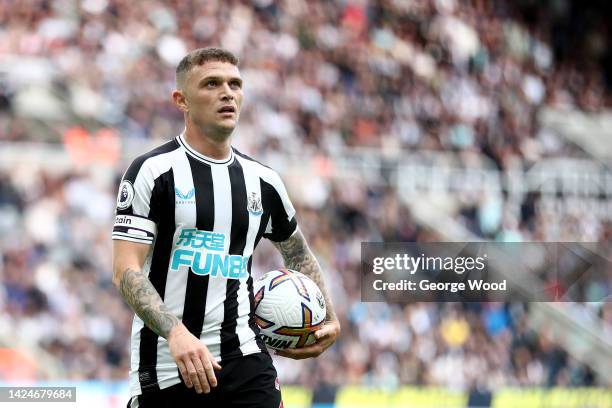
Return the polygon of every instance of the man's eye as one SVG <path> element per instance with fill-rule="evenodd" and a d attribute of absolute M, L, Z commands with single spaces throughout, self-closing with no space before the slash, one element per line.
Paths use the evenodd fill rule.
<path fill-rule="evenodd" d="M 241 83 L 237 81 L 234 81 L 230 83 L 230 84 L 232 88 L 237 88 L 235 89 L 241 88 Z"/>
<path fill-rule="evenodd" d="M 216 87 L 217 85 L 217 81 L 208 81 L 206 84 L 207 87 Z"/>

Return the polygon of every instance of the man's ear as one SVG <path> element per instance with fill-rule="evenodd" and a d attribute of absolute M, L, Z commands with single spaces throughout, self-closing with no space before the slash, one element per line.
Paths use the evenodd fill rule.
<path fill-rule="evenodd" d="M 185 113 L 189 110 L 187 101 L 183 91 L 179 90 L 180 89 L 175 89 L 172 93 L 172 97 L 173 101 L 178 108 L 180 110 Z"/>

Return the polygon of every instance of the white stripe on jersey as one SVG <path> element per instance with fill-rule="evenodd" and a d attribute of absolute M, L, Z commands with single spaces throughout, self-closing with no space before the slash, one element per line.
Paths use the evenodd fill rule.
<path fill-rule="evenodd" d="M 220 278 L 212 279 L 209 280 L 206 302 L 204 322 L 201 337 L 211 353 L 216 359 L 220 359 L 221 351 L 221 326 L 224 319 L 224 304 L 226 297 L 228 280 Z M 232 218 L 232 200 L 230 179 L 228 170 L 226 166 L 218 165 L 211 165 L 212 178 L 213 182 L 214 206 L 214 232 L 221 233 L 227 237 L 224 242 L 224 252 L 228 254 L 230 241 Z"/>
<path fill-rule="evenodd" d="M 139 408 L 139 403 L 137 395 L 136 397 L 132 397 L 132 399 L 130 401 L 129 408 Z"/>
<path fill-rule="evenodd" d="M 166 285 L 164 297 L 164 304 L 180 319 L 182 319 L 184 307 L 185 295 L 189 270 L 189 266 L 181 265 L 179 270 L 169 273 L 166 280 Z M 180 191 L 187 192 L 194 190 L 193 178 L 191 168 L 187 157 L 182 149 L 178 149 L 176 158 L 174 162 L 173 168 L 175 188 Z M 173 240 L 173 246 L 174 248 L 184 224 L 191 226 L 196 224 L 196 209 L 195 198 L 189 202 L 185 200 L 179 205 L 175 205 L 175 221 L 181 220 L 181 223 L 176 223 L 176 228 Z M 159 341 L 167 342 L 162 337 Z M 174 201 L 178 200 L 176 193 Z M 172 363 L 172 360 L 167 363 Z"/>
<path fill-rule="evenodd" d="M 148 158 L 142 166 L 142 171 L 139 172 L 134 183 L 134 188 L 136 196 L 132 204 L 135 213 L 141 215 L 149 215 L 151 194 L 155 183 L 155 179 L 167 171 L 173 166 L 169 156 L 173 156 L 174 152 L 172 152 Z"/>

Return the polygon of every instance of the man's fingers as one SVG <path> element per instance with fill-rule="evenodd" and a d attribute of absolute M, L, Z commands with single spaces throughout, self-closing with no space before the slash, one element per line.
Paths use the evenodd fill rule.
<path fill-rule="evenodd" d="M 204 393 L 210 393 L 210 387 L 209 382 L 207 376 L 207 371 L 206 366 L 200 358 L 193 358 L 193 363 L 201 386 Z"/>
<path fill-rule="evenodd" d="M 209 353 L 210 359 L 210 360 L 212 364 L 214 370 L 219 371 L 223 368 L 221 366 Z"/>
<path fill-rule="evenodd" d="M 340 331 L 340 327 L 339 322 L 335 321 L 327 321 L 319 330 L 315 331 L 314 335 L 317 340 L 322 339 L 320 338 L 331 336 L 333 341 L 335 341 L 335 338 L 339 335 Z"/>
<path fill-rule="evenodd" d="M 317 342 L 309 346 L 298 349 L 288 349 L 276 351 L 277 355 L 294 359 L 301 359 L 313 357 L 317 357 L 332 345 L 335 341 L 340 332 L 340 326 L 338 321 L 329 321 L 322 327 L 313 334 Z"/>
<path fill-rule="evenodd" d="M 275 354 L 284 357 L 295 359 L 301 359 L 308 358 L 308 357 L 299 352 L 296 352 L 296 349 L 289 349 L 285 350 L 279 350 L 275 352 Z"/>
<path fill-rule="evenodd" d="M 218 371 L 220 371 L 222 367 L 221 366 L 214 358 L 210 352 L 211 351 L 206 350 L 205 354 L 212 365 L 213 370 Z"/>
<path fill-rule="evenodd" d="M 276 354 L 281 356 L 290 358 L 295 359 L 303 359 L 313 357 L 317 357 L 333 344 L 333 340 L 329 336 L 331 333 L 324 332 L 322 337 L 318 338 L 316 343 L 302 348 L 296 349 L 291 349 L 277 350 Z"/>
<path fill-rule="evenodd" d="M 210 387 L 217 387 L 217 381 L 212 364 L 214 361 L 209 353 L 204 352 L 201 356 L 201 364 L 203 365 L 205 377 L 206 377 L 207 384 L 210 384 Z"/>
<path fill-rule="evenodd" d="M 322 351 L 324 351 L 328 348 L 334 343 L 334 339 L 332 338 L 333 334 L 333 330 L 330 332 L 325 332 L 320 336 L 316 338 L 316 342 L 314 345 L 320 347 Z"/>
<path fill-rule="evenodd" d="M 217 381 L 212 364 L 209 361 L 208 363 L 205 367 L 205 372 L 207 379 L 207 380 L 211 387 L 216 387 L 217 385 Z"/>
<path fill-rule="evenodd" d="M 194 385 L 190 381 L 187 370 L 184 363 L 183 362 L 179 360 L 177 363 L 179 370 L 180 373 L 187 387 L 190 388 Z"/>
<path fill-rule="evenodd" d="M 180 325 L 175 331 L 173 336 L 170 336 L 168 340 L 171 353 L 177 364 L 185 385 L 189 388 L 194 388 L 197 393 L 209 393 L 213 387 L 217 386 L 217 380 L 214 371 L 221 370 L 221 366 L 215 360 L 205 345 L 201 343 L 199 339 L 189 332 L 184 325 Z"/>
<path fill-rule="evenodd" d="M 185 360 L 185 366 L 187 370 L 188 376 L 188 377 L 195 388 L 196 392 L 201 393 L 202 391 L 202 387 L 199 380 L 198 374 L 195 367 L 193 363 L 189 357 L 188 356 Z"/>
<path fill-rule="evenodd" d="M 280 350 L 276 351 L 276 354 L 281 356 L 290 358 L 295 359 L 303 359 L 317 356 L 321 354 L 325 349 L 320 344 L 316 344 L 302 348 L 296 349 L 288 349 Z"/>
<path fill-rule="evenodd" d="M 323 326 L 321 329 L 317 330 L 314 334 L 315 339 L 319 340 L 326 336 L 328 336 L 332 334 L 334 329 L 328 326 Z"/>

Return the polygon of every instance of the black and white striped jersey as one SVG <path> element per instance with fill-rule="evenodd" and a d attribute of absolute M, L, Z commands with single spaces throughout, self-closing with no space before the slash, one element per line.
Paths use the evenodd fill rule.
<path fill-rule="evenodd" d="M 266 350 L 254 321 L 252 283 L 250 272 L 253 251 L 262 237 L 275 241 L 284 241 L 296 231 L 295 211 L 280 178 L 276 172 L 233 149 L 226 160 L 213 160 L 198 153 L 186 143 L 184 136 L 180 135 L 171 141 L 134 160 L 122 178 L 117 199 L 117 211 L 112 238 L 153 245 L 143 268 L 167 306 L 195 336 L 200 338 L 216 359 L 221 361 Z M 167 341 L 148 328 L 139 317 L 135 315 L 132 328 L 130 386 L 132 396 L 156 389 L 165 388 L 180 382 L 177 367 L 169 351 Z"/>

